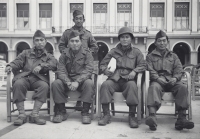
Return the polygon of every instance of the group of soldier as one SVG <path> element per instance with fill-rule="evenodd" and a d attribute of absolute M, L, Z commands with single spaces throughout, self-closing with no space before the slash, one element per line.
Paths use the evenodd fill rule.
<path fill-rule="evenodd" d="M 24 50 L 17 58 L 7 65 L 5 71 L 10 72 L 12 71 L 14 75 L 13 82 L 13 100 L 19 112 L 18 118 L 14 121 L 14 125 L 21 125 L 27 122 L 27 118 L 24 107 L 24 103 L 27 90 L 33 90 L 36 92 L 33 96 L 34 104 L 33 109 L 29 117 L 29 122 L 41 125 L 43 125 L 47 122 L 39 117 L 39 112 L 42 106 L 46 101 L 49 90 L 52 89 L 53 95 L 53 99 L 55 103 L 54 110 L 55 114 L 52 121 L 55 123 L 60 123 L 63 121 L 67 120 L 68 116 L 65 106 L 67 99 L 67 92 L 77 90 L 81 93 L 81 97 L 82 107 L 81 112 L 83 124 L 91 124 L 91 116 L 89 112 L 95 91 L 94 83 L 91 78 L 94 69 L 93 65 L 93 61 L 98 59 L 97 57 L 98 47 L 94 38 L 89 31 L 84 28 L 83 25 L 85 18 L 81 11 L 75 10 L 73 13 L 73 20 L 75 24 L 72 28 L 66 30 L 60 39 L 59 48 L 61 55 L 58 62 L 54 57 L 54 56 L 46 51 L 45 48 L 47 41 L 44 34 L 39 30 L 36 31 L 33 37 L 33 41 L 34 47 L 28 50 Z M 157 33 L 154 42 L 156 46 L 155 50 L 148 54 L 145 61 L 143 55 L 139 49 L 133 46 L 132 42 L 134 37 L 130 28 L 126 27 L 123 27 L 119 30 L 118 37 L 120 43 L 114 48 L 110 50 L 100 63 L 99 71 L 109 77 L 102 85 L 100 89 L 100 101 L 102 105 L 103 115 L 98 122 L 98 124 L 104 126 L 110 122 L 111 118 L 109 106 L 112 101 L 113 92 L 121 91 L 129 108 L 129 113 L 128 120 L 130 128 L 138 128 L 138 122 L 136 116 L 136 108 L 138 104 L 138 95 L 136 83 L 137 74 L 143 72 L 146 70 L 150 71 L 150 86 L 148 92 L 147 105 L 149 110 L 149 114 L 144 123 L 149 126 L 150 130 L 156 130 L 157 126 L 156 111 L 160 108 L 162 96 L 164 91 L 171 91 L 175 97 L 176 108 L 178 111 L 178 117 L 174 127 L 178 130 L 187 129 L 191 129 L 194 127 L 194 123 L 186 119 L 186 111 L 189 106 L 187 99 L 188 97 L 188 92 L 185 85 L 181 82 L 182 70 L 182 66 L 180 61 L 176 54 L 168 50 L 167 47 L 169 39 L 166 33 L 161 30 Z M 47 74 L 49 70 L 56 71 L 57 78 L 52 84 L 52 88 L 49 87 L 49 80 Z M 112 58 L 116 58 L 116 68 L 114 72 L 110 71 L 108 64 Z M 20 70 L 23 72 L 16 72 Z"/>

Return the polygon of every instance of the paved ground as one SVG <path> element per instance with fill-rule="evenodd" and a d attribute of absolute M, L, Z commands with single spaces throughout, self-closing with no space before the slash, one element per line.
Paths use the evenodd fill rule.
<path fill-rule="evenodd" d="M 42 126 L 37 125 L 33 124 L 27 123 L 19 127 L 13 126 L 12 122 L 8 123 L 6 120 L 6 104 L 5 95 L 0 95 L 0 139 L 134 139 L 172 139 L 170 138 L 177 139 L 196 139 L 200 138 L 200 100 L 192 101 L 193 113 L 193 120 L 195 123 L 195 128 L 191 130 L 187 130 L 177 131 L 174 128 L 174 124 L 177 119 L 173 116 L 163 115 L 158 116 L 158 127 L 157 131 L 150 131 L 144 123 L 144 118 L 139 128 L 133 129 L 129 128 L 128 123 L 128 114 L 118 114 L 112 117 L 112 122 L 106 126 L 98 126 L 98 119 L 96 114 L 94 119 L 91 125 L 85 125 L 81 124 L 81 119 L 80 112 L 74 111 L 68 111 L 70 115 L 69 114 L 68 120 L 59 124 L 55 124 L 50 122 L 47 112 L 44 111 L 39 114 L 47 120 L 47 124 Z M 169 105 L 165 105 L 158 111 L 163 112 L 174 113 L 174 106 Z M 122 104 L 120 104 L 115 107 L 119 109 L 127 110 L 127 107 Z M 27 108 L 31 108 L 34 104 L 30 102 L 26 102 L 25 104 Z M 13 117 L 12 120 L 16 120 L 16 117 Z"/>

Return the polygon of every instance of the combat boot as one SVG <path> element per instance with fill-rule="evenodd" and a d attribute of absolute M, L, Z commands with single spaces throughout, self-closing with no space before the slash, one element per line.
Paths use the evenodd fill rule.
<path fill-rule="evenodd" d="M 156 113 L 150 113 L 150 116 L 147 117 L 145 121 L 145 124 L 149 126 L 149 129 L 153 131 L 157 130 L 157 120 L 155 114 Z"/>
<path fill-rule="evenodd" d="M 138 124 L 136 116 L 135 118 L 136 107 L 137 106 L 129 106 L 129 115 L 128 119 L 130 128 L 138 128 L 139 127 Z"/>
<path fill-rule="evenodd" d="M 103 117 L 101 117 L 101 118 L 98 122 L 99 125 L 104 126 L 107 124 L 109 124 L 111 121 L 110 111 L 109 108 L 109 104 L 102 104 L 103 113 Z"/>
<path fill-rule="evenodd" d="M 75 105 L 76 109 L 74 110 L 81 111 L 82 111 L 83 107 L 83 105 L 81 101 L 77 101 L 76 103 L 76 107 Z"/>
<path fill-rule="evenodd" d="M 54 108 L 55 114 L 52 121 L 55 123 L 61 123 L 63 121 L 67 120 L 68 115 L 65 108 L 65 103 L 59 103 L 61 104 L 57 103 L 56 103 Z"/>
<path fill-rule="evenodd" d="M 83 102 L 83 108 L 81 113 L 82 117 L 82 123 L 85 124 L 90 124 L 91 122 L 91 114 L 90 116 L 89 111 L 91 103 L 89 103 Z"/>
<path fill-rule="evenodd" d="M 23 124 L 27 122 L 27 118 L 25 114 L 20 114 L 16 120 L 14 121 L 14 125 L 17 126 L 21 126 Z"/>
<path fill-rule="evenodd" d="M 194 127 L 194 123 L 186 119 L 186 111 L 185 110 L 181 110 L 180 112 L 179 110 L 178 118 L 175 124 L 175 129 L 179 130 L 183 130 L 184 128 L 188 129 L 192 129 Z"/>
<path fill-rule="evenodd" d="M 32 115 L 29 115 L 29 123 L 34 123 L 39 125 L 43 125 L 47 123 L 46 122 L 44 119 L 40 119 L 38 114 L 37 116 L 33 115 L 35 116 Z"/>

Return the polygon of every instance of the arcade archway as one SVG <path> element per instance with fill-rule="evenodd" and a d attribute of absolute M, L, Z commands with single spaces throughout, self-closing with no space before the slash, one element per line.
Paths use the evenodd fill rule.
<path fill-rule="evenodd" d="M 47 43 L 45 47 L 46 51 L 49 53 L 53 54 L 54 52 L 53 46 L 48 42 Z"/>
<path fill-rule="evenodd" d="M 97 42 L 97 44 L 99 48 L 98 54 L 99 64 L 101 62 L 108 52 L 109 50 L 107 45 L 103 42 Z"/>
<path fill-rule="evenodd" d="M 17 44 L 16 52 L 17 50 L 17 57 L 23 50 L 30 49 L 30 46 L 25 42 L 21 42 Z"/>
<path fill-rule="evenodd" d="M 4 61 L 8 62 L 8 47 L 7 46 L 4 42 L 0 42 L 0 60 L 6 60 Z"/>
<path fill-rule="evenodd" d="M 149 46 L 148 50 L 148 54 L 150 54 L 156 47 L 157 46 L 153 43 Z"/>
<path fill-rule="evenodd" d="M 190 64 L 190 49 L 188 45 L 188 44 L 181 42 L 179 43 L 178 43 L 174 46 L 173 51 L 176 53 L 180 60 L 182 64 L 183 65 Z"/>

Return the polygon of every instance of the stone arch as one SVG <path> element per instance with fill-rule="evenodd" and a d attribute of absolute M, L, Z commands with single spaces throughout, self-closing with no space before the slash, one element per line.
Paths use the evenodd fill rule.
<path fill-rule="evenodd" d="M 5 42 L 0 40 L 0 60 L 2 60 L 6 61 L 7 64 L 8 62 L 8 46 Z"/>
<path fill-rule="evenodd" d="M 190 52 L 194 50 L 193 49 L 192 47 L 188 42 L 184 41 L 179 41 L 175 43 L 174 43 L 171 48 L 171 50 L 172 52 L 176 44 L 180 43 L 184 43 L 188 45 L 187 46 L 190 48 Z"/>
<path fill-rule="evenodd" d="M 184 65 L 190 64 L 190 60 L 191 48 L 188 44 L 188 43 L 183 42 L 179 42 L 177 43 L 172 47 L 172 51 L 175 53 L 176 53 L 180 60 L 183 66 Z"/>
<path fill-rule="evenodd" d="M 147 52 L 149 52 L 147 54 L 151 53 L 156 47 L 156 46 L 153 42 L 152 44 L 148 46 Z"/>
<path fill-rule="evenodd" d="M 52 45 L 53 44 L 47 41 L 47 43 L 45 47 L 48 53 L 49 53 L 53 54 L 55 49 L 54 50 L 54 46 Z"/>
<path fill-rule="evenodd" d="M 98 54 L 98 58 L 99 62 L 99 64 L 106 55 L 110 49 L 108 44 L 106 42 L 102 41 L 97 41 L 97 44 L 99 48 Z"/>
<path fill-rule="evenodd" d="M 13 46 L 14 50 L 17 50 L 17 47 L 19 43 L 24 42 L 28 44 L 30 48 L 32 48 L 32 44 L 29 42 L 25 40 L 19 40 L 13 45 L 14 47 Z"/>
<path fill-rule="evenodd" d="M 31 48 L 29 44 L 23 41 L 19 42 L 18 42 L 16 46 L 16 52 L 18 56 L 23 50 L 30 49 Z"/>

